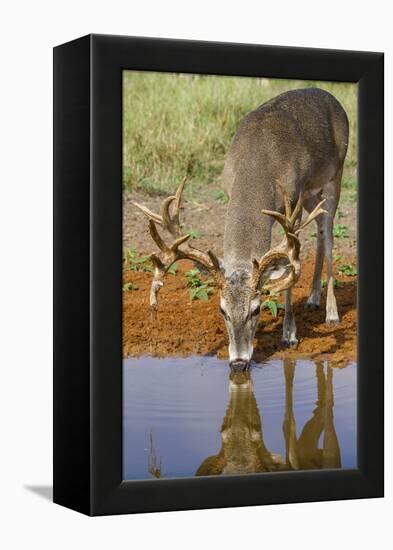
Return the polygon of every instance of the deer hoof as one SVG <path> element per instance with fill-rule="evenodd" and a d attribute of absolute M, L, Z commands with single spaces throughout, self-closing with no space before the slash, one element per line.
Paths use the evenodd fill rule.
<path fill-rule="evenodd" d="M 310 311 L 314 311 L 319 309 L 320 307 L 320 305 L 316 303 L 311 302 L 307 302 L 305 305 L 305 309 Z"/>
<path fill-rule="evenodd" d="M 292 349 L 296 349 L 298 345 L 298 339 L 294 338 L 296 337 L 293 337 L 289 338 L 282 338 L 281 342 L 284 347 Z"/>
<path fill-rule="evenodd" d="M 340 321 L 338 317 L 330 318 L 327 317 L 325 322 L 326 322 L 327 325 L 337 325 L 341 322 Z"/>

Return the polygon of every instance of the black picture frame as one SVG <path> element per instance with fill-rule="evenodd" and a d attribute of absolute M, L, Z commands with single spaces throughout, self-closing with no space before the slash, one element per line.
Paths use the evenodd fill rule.
<path fill-rule="evenodd" d="M 383 136 L 383 54 L 379 53 L 142 38 L 102 35 L 89 35 L 54 48 L 54 502 L 89 515 L 97 515 L 379 497 L 383 496 Z M 359 126 L 358 253 L 359 284 L 358 289 L 358 468 L 347 470 L 305 471 L 233 476 L 133 481 L 122 480 L 122 108 L 122 73 L 123 69 L 351 82 L 358 82 L 358 122 Z"/>

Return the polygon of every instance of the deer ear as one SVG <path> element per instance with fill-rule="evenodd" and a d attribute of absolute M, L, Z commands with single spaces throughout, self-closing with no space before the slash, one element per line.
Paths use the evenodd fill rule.
<path fill-rule="evenodd" d="M 210 250 L 208 250 L 208 254 L 211 261 L 216 271 L 224 275 L 225 273 L 225 268 L 223 260 L 217 256 Z"/>
<path fill-rule="evenodd" d="M 224 277 L 225 273 L 225 268 L 223 260 L 215 255 L 214 253 L 209 250 L 208 254 L 218 274 L 220 274 L 221 273 Z M 198 268 L 203 274 L 208 275 L 211 273 L 204 265 L 200 264 L 197 262 L 195 262 Z"/>
<path fill-rule="evenodd" d="M 260 288 L 265 284 L 269 282 L 274 282 L 283 277 L 287 275 L 291 268 L 290 263 L 286 261 L 282 261 L 278 261 L 271 264 L 261 273 L 260 282 Z"/>

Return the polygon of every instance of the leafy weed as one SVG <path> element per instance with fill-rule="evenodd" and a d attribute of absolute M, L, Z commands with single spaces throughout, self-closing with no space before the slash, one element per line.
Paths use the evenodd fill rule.
<path fill-rule="evenodd" d="M 139 287 L 135 284 L 131 282 L 130 282 L 123 284 L 123 291 L 125 292 L 129 292 L 134 291 L 139 289 Z"/>
<path fill-rule="evenodd" d="M 357 267 L 351 264 L 342 264 L 338 269 L 339 273 L 340 273 L 347 276 L 356 276 L 357 274 Z"/>
<path fill-rule="evenodd" d="M 269 300 L 264 300 L 261 305 L 262 310 L 263 309 L 269 309 L 270 312 L 273 318 L 277 318 L 278 310 L 280 309 L 284 309 L 284 305 L 272 299 L 267 299 Z"/>
<path fill-rule="evenodd" d="M 125 254 L 123 259 L 126 266 L 129 270 L 134 271 L 140 271 L 149 272 L 153 271 L 153 267 L 150 260 L 150 256 L 147 255 L 143 256 L 138 256 L 137 252 L 133 249 L 128 249 Z"/>
<path fill-rule="evenodd" d="M 208 301 L 209 297 L 214 291 L 211 285 L 215 282 L 211 279 L 205 280 L 207 281 L 202 281 L 200 277 L 200 271 L 195 268 L 186 272 L 187 285 L 189 289 L 189 296 L 191 301 L 196 300 Z"/>

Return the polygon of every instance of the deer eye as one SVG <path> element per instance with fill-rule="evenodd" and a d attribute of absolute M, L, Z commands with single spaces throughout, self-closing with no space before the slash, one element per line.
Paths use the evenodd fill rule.
<path fill-rule="evenodd" d="M 260 311 L 261 309 L 259 304 L 252 312 L 252 315 L 255 316 L 260 314 Z"/>
<path fill-rule="evenodd" d="M 227 314 L 224 309 L 220 306 L 220 311 L 224 318 L 227 318 Z"/>

